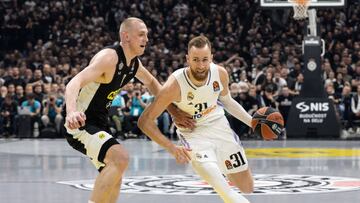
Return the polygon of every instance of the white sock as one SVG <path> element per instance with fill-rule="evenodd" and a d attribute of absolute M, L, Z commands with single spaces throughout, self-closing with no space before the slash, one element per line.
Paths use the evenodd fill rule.
<path fill-rule="evenodd" d="M 220 196 L 223 200 L 226 203 L 250 203 L 245 197 L 232 189 L 231 188 L 226 180 L 223 176 L 218 166 L 215 162 L 200 162 L 194 161 L 193 160 L 192 165 L 194 169 L 203 179 L 209 183 Z"/>

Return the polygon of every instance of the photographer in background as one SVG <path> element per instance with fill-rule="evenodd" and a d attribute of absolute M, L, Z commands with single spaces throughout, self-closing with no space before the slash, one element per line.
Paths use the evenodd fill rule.
<path fill-rule="evenodd" d="M 124 136 L 126 137 L 138 137 L 142 134 L 140 130 L 137 126 L 137 122 L 141 114 L 144 110 L 147 105 L 146 104 L 142 99 L 142 95 L 140 90 L 138 88 L 134 88 L 132 92 L 132 94 L 128 94 L 129 98 L 126 105 L 127 105 L 128 109 L 130 110 L 129 115 L 125 115 L 124 122 L 124 128 L 130 133 L 127 135 Z"/>
<path fill-rule="evenodd" d="M 43 112 L 41 118 L 44 127 L 48 127 L 49 125 L 50 124 L 54 126 L 56 130 L 57 134 L 58 133 L 60 132 L 60 128 L 63 120 L 63 116 L 61 114 L 62 105 L 62 101 L 56 99 L 55 95 L 51 95 L 47 98 L 49 99 L 44 100 L 43 105 Z"/>
<path fill-rule="evenodd" d="M 124 115 L 123 111 L 125 108 L 126 107 L 124 98 L 120 95 L 122 94 L 117 94 L 112 102 L 111 106 L 109 110 L 110 122 L 112 122 L 113 123 L 116 130 L 115 137 L 119 137 L 122 139 L 124 138 L 123 125 L 124 119 Z"/>

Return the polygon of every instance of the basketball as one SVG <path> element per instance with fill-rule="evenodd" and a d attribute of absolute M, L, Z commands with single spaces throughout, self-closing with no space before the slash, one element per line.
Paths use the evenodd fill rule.
<path fill-rule="evenodd" d="M 284 126 L 284 121 L 282 116 L 279 111 L 271 107 L 263 107 L 259 109 L 258 109 L 253 116 L 251 123 L 252 128 L 254 133 L 262 136 L 264 140 L 272 140 L 277 138 L 281 133 Z"/>

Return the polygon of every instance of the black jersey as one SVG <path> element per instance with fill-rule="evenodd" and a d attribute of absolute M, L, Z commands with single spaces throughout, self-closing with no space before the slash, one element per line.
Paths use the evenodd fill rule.
<path fill-rule="evenodd" d="M 120 91 L 123 86 L 127 84 L 130 80 L 134 78 L 138 69 L 139 65 L 139 61 L 138 57 L 133 58 L 129 66 L 127 66 L 126 59 L 122 47 L 119 45 L 112 45 L 104 48 L 110 48 L 115 50 L 118 56 L 118 62 L 111 82 L 107 84 L 103 84 L 92 82 L 83 87 L 80 91 L 77 102 L 77 111 L 85 112 L 86 118 L 86 124 L 89 124 L 101 127 L 107 127 L 108 119 L 108 111 L 111 105 L 112 101 L 115 97 Z"/>

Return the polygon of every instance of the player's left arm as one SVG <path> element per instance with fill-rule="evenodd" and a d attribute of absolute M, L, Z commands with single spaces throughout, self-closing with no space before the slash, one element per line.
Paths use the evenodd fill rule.
<path fill-rule="evenodd" d="M 147 87 L 151 94 L 156 96 L 160 90 L 161 89 L 161 85 L 157 80 L 142 64 L 139 59 L 139 66 L 138 70 L 136 74 L 136 78 L 138 79 Z"/>
<path fill-rule="evenodd" d="M 229 82 L 229 76 L 224 67 L 218 66 L 219 73 L 221 82 L 222 83 L 223 89 L 220 94 L 219 99 L 220 101 L 223 105 L 226 111 L 236 118 L 244 123 L 249 126 L 251 126 L 251 120 L 252 118 L 250 114 L 237 102 L 231 97 L 228 86 Z"/>

